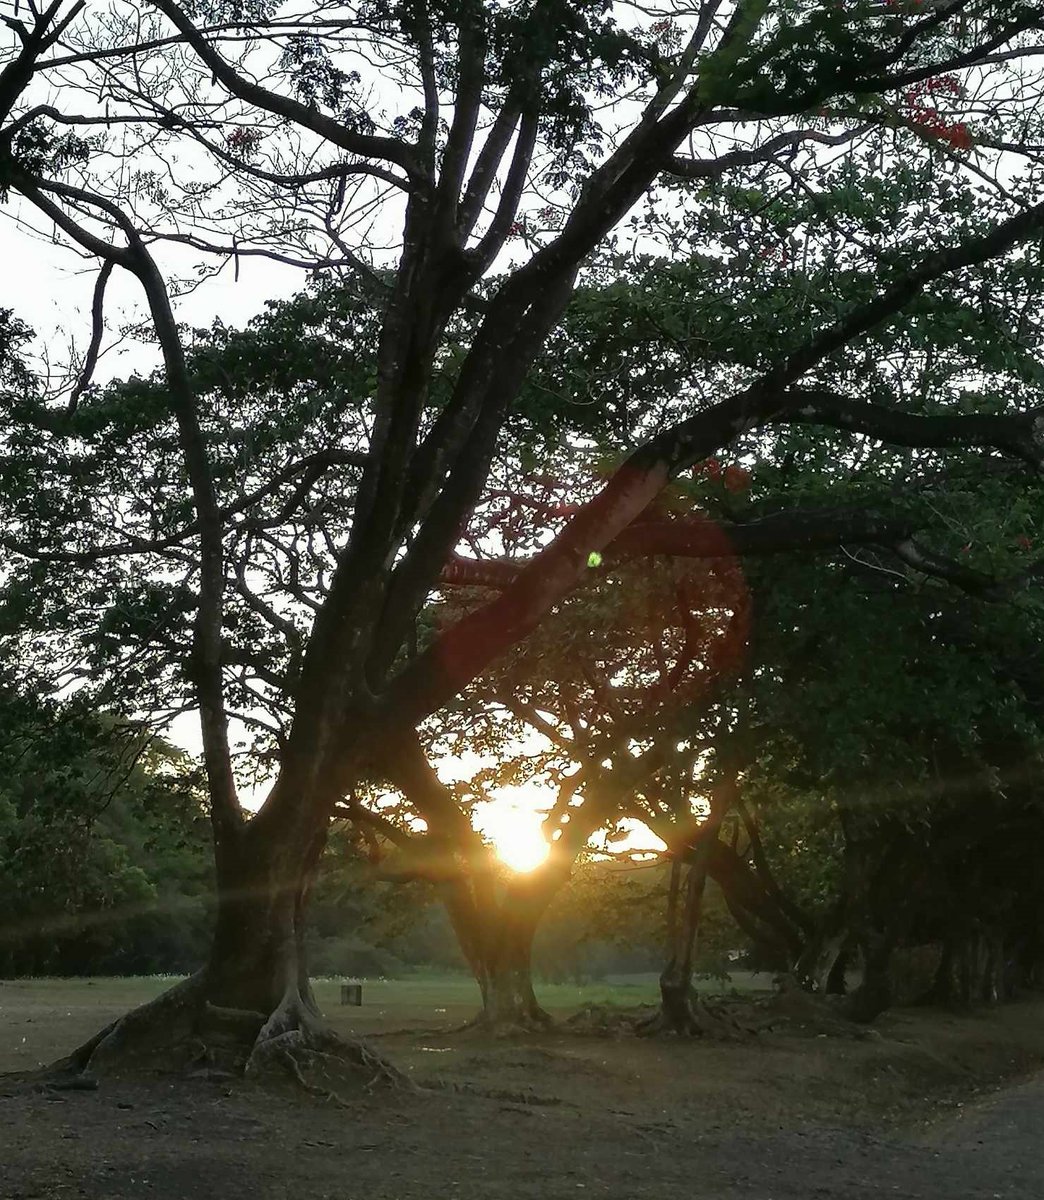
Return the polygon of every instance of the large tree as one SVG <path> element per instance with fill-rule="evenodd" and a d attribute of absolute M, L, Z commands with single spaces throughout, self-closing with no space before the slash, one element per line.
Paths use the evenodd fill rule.
<path fill-rule="evenodd" d="M 482 2 L 370 4 L 304 13 L 223 4 L 97 13 L 56 2 L 5 20 L 20 44 L 0 75 L 0 186 L 101 267 L 94 316 L 99 338 L 106 280 L 118 268 L 141 283 L 165 366 L 162 406 L 125 415 L 147 440 L 157 428 L 178 454 L 167 466 L 165 504 L 182 514 L 172 533 L 157 527 L 151 508 L 83 505 L 71 524 L 44 528 L 25 507 L 11 522 L 7 548 L 44 565 L 153 553 L 178 577 L 192 644 L 180 661 L 199 712 L 220 889 L 215 937 L 207 968 L 172 993 L 96 1037 L 69 1060 L 77 1069 L 132 1047 L 218 1046 L 215 1029 L 239 1031 L 233 1061 L 256 1064 L 301 1048 L 341 1054 L 319 1022 L 302 952 L 302 918 L 332 809 L 357 780 L 394 767 L 410 749 L 415 728 L 542 621 L 681 470 L 768 421 L 838 426 L 910 446 L 982 445 L 1040 465 L 1039 418 L 1021 405 L 961 414 L 911 411 L 883 392 L 826 385 L 830 358 L 950 279 L 1035 242 L 1044 223 L 1037 190 L 1033 67 L 1042 7 L 1017 0 L 937 0 L 929 5 L 708 0 L 674 20 L 618 25 L 607 3 L 543 0 L 521 6 Z M 699 215 L 701 193 L 735 171 L 803 181 L 822 147 L 878 156 L 971 157 L 967 170 L 987 180 L 1004 155 L 1003 175 L 966 219 L 883 229 L 872 246 L 845 245 L 848 287 L 785 322 L 779 351 L 715 376 L 711 394 L 689 387 L 550 541 L 520 565 L 508 587 L 414 650 L 415 623 L 483 492 L 501 434 L 545 340 L 563 318 L 589 256 L 648 198 L 654 210 L 666 179 L 684 180 Z M 250 492 L 254 423 L 246 409 L 228 430 L 216 427 L 188 371 L 158 242 L 227 252 L 238 263 L 255 254 L 350 272 L 377 307 L 375 370 L 359 381 L 362 423 L 312 431 L 319 447 L 275 466 Z M 258 569 L 282 576 L 309 620 L 282 629 L 294 655 L 274 786 L 254 817 L 240 807 L 229 738 L 233 589 L 250 594 L 254 563 L 232 569 L 232 545 L 256 534 L 257 505 L 293 520 L 319 485 L 339 490 L 351 512 L 346 536 L 318 553 L 323 595 L 317 601 L 281 549 L 265 542 Z M 85 473 L 82 425 L 92 406 L 77 387 L 68 409 L 35 404 L 35 430 Z M 709 255 L 723 255 L 737 232 L 708 228 Z M 218 450 L 239 439 L 239 473 Z"/>

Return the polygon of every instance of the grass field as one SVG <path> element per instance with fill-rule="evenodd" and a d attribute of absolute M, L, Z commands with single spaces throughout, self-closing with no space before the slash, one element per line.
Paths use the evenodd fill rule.
<path fill-rule="evenodd" d="M 174 981 L 168 977 L 84 979 L 29 979 L 0 982 L 0 1070 L 25 1069 L 68 1051 L 103 1024 L 156 995 Z M 399 979 L 363 981 L 363 1006 L 340 1006 L 340 980 L 320 979 L 314 984 L 321 1007 L 339 1029 L 372 1035 L 390 1035 L 401 1029 L 435 1029 L 462 1024 L 477 1013 L 480 998 L 475 982 L 468 977 L 426 972 Z M 541 984 L 537 989 L 540 1001 L 554 1017 L 565 1018 L 587 1004 L 633 1007 L 657 1002 L 658 988 L 656 974 L 611 977 L 604 982 L 585 984 Z M 768 987 L 768 978 L 739 972 L 727 986 L 746 991 Z M 700 983 L 706 992 L 721 990 L 720 981 Z"/>

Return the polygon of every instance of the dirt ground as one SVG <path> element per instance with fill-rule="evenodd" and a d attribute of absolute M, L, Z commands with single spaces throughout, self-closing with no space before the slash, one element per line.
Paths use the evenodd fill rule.
<path fill-rule="evenodd" d="M 893 1196 L 954 1200 L 1044 1197 L 1044 1167 L 1037 1164 L 1044 1096 L 1044 998 L 969 1015 L 902 1011 L 888 1015 L 868 1037 L 802 1019 L 800 1011 L 775 1028 L 731 1041 L 642 1039 L 569 1030 L 501 1039 L 450 1031 L 461 1015 L 452 1003 L 397 1008 L 379 1000 L 360 1009 L 327 1008 L 337 1028 L 360 1031 L 427 1090 L 409 1093 L 357 1087 L 342 1106 L 226 1081 L 154 1079 L 102 1080 L 98 1091 L 62 1092 L 0 1084 L 0 1200 L 220 1197 L 226 1200 L 375 1200 L 602 1197 L 791 1200 Z M 155 985 L 0 984 L 0 1070 L 20 1069 L 65 1051 Z"/>

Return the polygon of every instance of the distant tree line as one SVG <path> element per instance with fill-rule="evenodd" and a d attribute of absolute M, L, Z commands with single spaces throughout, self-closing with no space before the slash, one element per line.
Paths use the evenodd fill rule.
<path fill-rule="evenodd" d="M 74 698 L 63 703 L 45 701 L 31 692 L 0 681 L 0 975 L 174 974 L 193 969 L 204 954 L 213 914 L 212 870 L 198 764 L 142 727 L 99 714 Z"/>

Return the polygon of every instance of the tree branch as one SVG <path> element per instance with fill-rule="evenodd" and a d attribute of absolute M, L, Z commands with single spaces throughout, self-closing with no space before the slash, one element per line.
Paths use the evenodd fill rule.
<path fill-rule="evenodd" d="M 229 93 L 246 102 L 312 131 L 332 144 L 361 157 L 382 159 L 398 165 L 413 179 L 423 173 L 411 146 L 392 138 L 374 136 L 352 132 L 342 123 L 321 113 L 316 109 L 291 98 L 274 92 L 241 76 L 223 56 L 217 52 L 184 11 L 172 0 L 154 0 L 155 5 L 178 30 L 197 55 Z"/>
<path fill-rule="evenodd" d="M 72 415 L 76 410 L 79 399 L 90 383 L 98 360 L 104 329 L 104 293 L 115 262 L 110 258 L 106 258 L 103 262 L 94 290 L 92 305 L 92 334 L 81 373 L 68 401 L 67 412 Z"/>
<path fill-rule="evenodd" d="M 1021 460 L 1038 471 L 1044 470 L 1044 407 L 1010 415 L 942 414 L 921 415 L 851 399 L 829 389 L 815 387 L 793 388 L 787 390 L 788 409 L 771 424 L 805 424 L 825 426 L 855 432 L 892 445 L 923 448 L 992 448 Z"/>
<path fill-rule="evenodd" d="M 857 306 L 816 335 L 742 392 L 661 432 L 639 447 L 615 473 L 601 492 L 567 523 L 562 532 L 521 570 L 511 586 L 480 609 L 465 616 L 401 673 L 384 699 L 388 709 L 410 721 L 420 721 L 479 674 L 496 656 L 528 634 L 560 598 L 574 588 L 589 568 L 592 552 L 602 553 L 644 511 L 675 472 L 711 454 L 750 429 L 800 407 L 800 391 L 792 395 L 787 391 L 799 378 L 839 348 L 898 314 L 909 300 L 931 282 L 958 269 L 987 261 L 1040 232 L 1044 225 L 1043 202 L 954 247 L 930 253 L 869 301 Z M 1034 427 L 1033 437 L 1044 435 Z"/>
<path fill-rule="evenodd" d="M 717 179 L 731 169 L 754 165 L 772 160 L 778 153 L 789 150 L 795 151 L 808 141 L 829 146 L 839 146 L 854 140 L 875 127 L 875 123 L 866 122 L 853 129 L 836 135 L 832 135 L 806 129 L 777 135 L 761 146 L 745 150 L 733 150 L 712 159 L 690 159 L 679 156 L 672 158 L 664 173 L 687 179 Z"/>
<path fill-rule="evenodd" d="M 181 340 L 164 281 L 154 260 L 126 215 L 113 203 L 69 184 L 37 180 L 16 169 L 10 176 L 10 183 L 78 243 L 107 262 L 116 262 L 137 277 L 144 290 L 163 357 L 171 408 L 178 426 L 180 446 L 196 510 L 200 548 L 200 587 L 192 644 L 191 671 L 198 705 L 217 854 L 225 852 L 243 824 L 232 768 L 222 676 L 223 648 L 223 596 L 225 583 L 222 521 L 205 442 L 199 424 L 196 403 Z M 83 228 L 45 195 L 45 190 L 73 202 L 97 208 L 109 215 L 127 236 L 128 246 L 117 249 Z"/>

